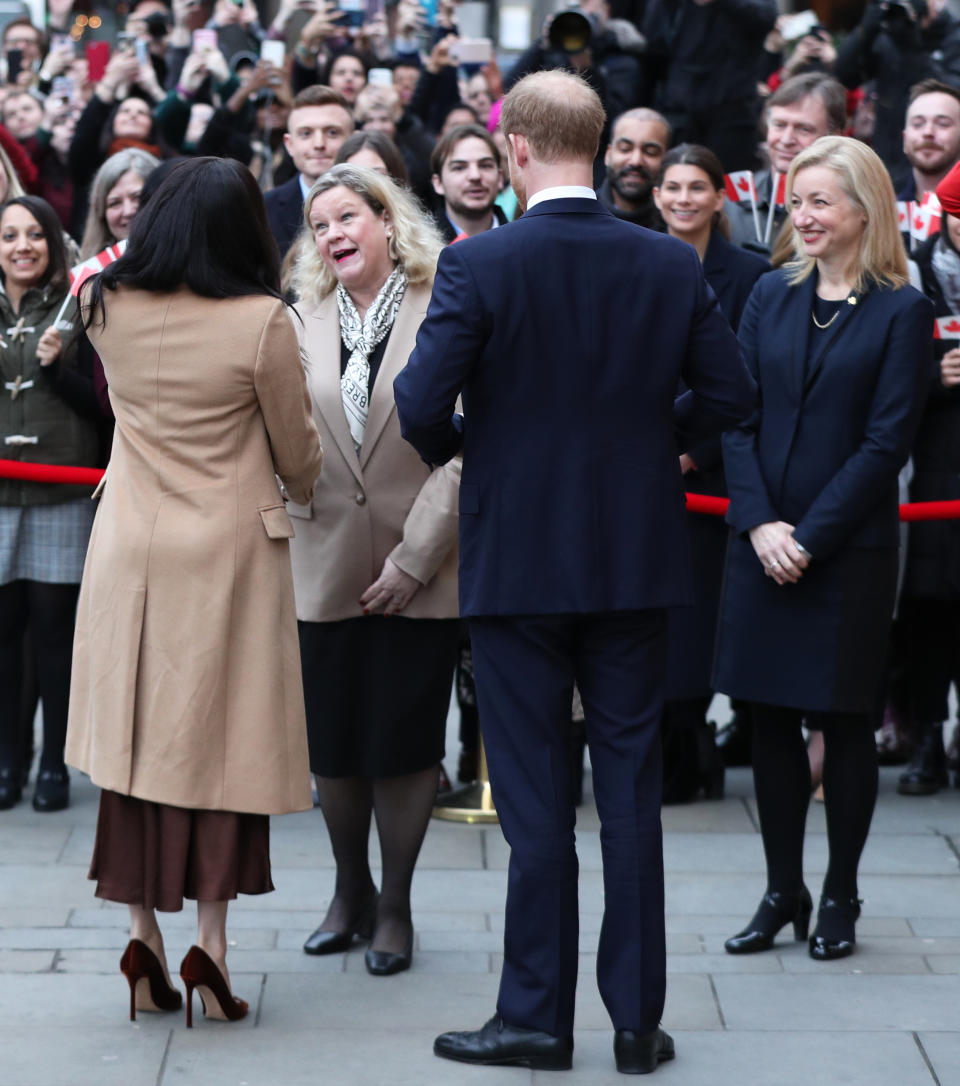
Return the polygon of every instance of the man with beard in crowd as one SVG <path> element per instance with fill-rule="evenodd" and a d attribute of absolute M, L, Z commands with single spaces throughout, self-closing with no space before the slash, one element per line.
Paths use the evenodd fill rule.
<path fill-rule="evenodd" d="M 462 236 L 473 236 L 501 225 L 506 221 L 502 211 L 495 203 L 500 191 L 501 177 L 501 159 L 499 150 L 490 133 L 478 125 L 460 125 L 451 129 L 438 140 L 431 156 L 432 181 L 434 190 L 440 199 L 435 218 L 444 240 L 450 242 Z"/>
<path fill-rule="evenodd" d="M 960 157 L 960 92 L 956 88 L 929 78 L 911 87 L 903 135 L 903 149 L 911 167 L 911 174 L 897 198 L 904 201 L 919 201 L 934 191 Z"/>
<path fill-rule="evenodd" d="M 605 157 L 607 177 L 597 192 L 599 198 L 617 217 L 651 229 L 663 231 L 663 224 L 653 200 L 653 190 L 663 156 L 670 143 L 671 131 L 667 120 L 656 111 L 646 108 L 635 108 L 618 115 L 611 128 L 611 136 Z"/>

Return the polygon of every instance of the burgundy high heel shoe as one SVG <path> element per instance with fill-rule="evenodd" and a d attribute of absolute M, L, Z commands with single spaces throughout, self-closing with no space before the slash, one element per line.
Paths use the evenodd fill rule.
<path fill-rule="evenodd" d="M 182 1004 L 181 993 L 169 986 L 161 962 L 147 944 L 137 939 L 131 939 L 120 960 L 120 969 L 127 979 L 130 989 L 130 1021 L 136 1021 L 137 999 L 137 988 L 141 981 L 147 982 L 140 994 L 141 1010 L 162 1011 L 178 1011 Z"/>
<path fill-rule="evenodd" d="M 205 1016 L 231 1021 L 242 1019 L 248 1012 L 247 1002 L 232 995 L 219 968 L 203 949 L 195 945 L 189 950 L 181 965 L 180 974 L 186 988 L 186 1028 L 192 1028 L 192 996 L 194 989 L 198 989 Z M 221 1014 L 209 1012 L 208 1006 L 212 1009 L 214 1002 Z"/>

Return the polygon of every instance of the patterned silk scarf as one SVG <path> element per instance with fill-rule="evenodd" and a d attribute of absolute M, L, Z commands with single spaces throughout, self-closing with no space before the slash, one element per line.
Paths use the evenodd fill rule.
<path fill-rule="evenodd" d="M 362 445 L 368 410 L 369 359 L 374 349 L 390 331 L 403 298 L 407 283 L 403 270 L 398 267 L 389 276 L 362 320 L 350 296 L 342 285 L 337 286 L 337 300 L 340 318 L 341 339 L 351 353 L 341 381 L 342 402 L 349 428 L 358 454 Z"/>

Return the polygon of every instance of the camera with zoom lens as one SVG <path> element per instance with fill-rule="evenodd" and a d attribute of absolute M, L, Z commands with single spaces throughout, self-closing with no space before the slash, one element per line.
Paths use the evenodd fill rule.
<path fill-rule="evenodd" d="M 583 13 L 576 4 L 557 14 L 550 25 L 548 36 L 551 48 L 567 57 L 574 56 L 590 46 L 594 32 L 598 29 L 597 16 L 592 13 Z"/>

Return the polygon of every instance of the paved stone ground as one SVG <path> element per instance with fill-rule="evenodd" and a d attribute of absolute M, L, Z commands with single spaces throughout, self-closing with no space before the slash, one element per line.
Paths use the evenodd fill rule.
<path fill-rule="evenodd" d="M 236 992 L 251 1002 L 251 1015 L 238 1025 L 203 1021 L 188 1033 L 181 1015 L 141 1014 L 135 1026 L 126 1021 L 127 990 L 117 964 L 127 939 L 125 910 L 96 901 L 86 877 L 96 812 L 96 789 L 75 775 L 73 806 L 58 815 L 36 815 L 27 802 L 0 816 L 0 1086 L 493 1086 L 550 1082 L 595 1086 L 625 1081 L 613 1070 L 610 1029 L 592 977 L 601 903 L 598 821 L 589 796 L 579 820 L 582 901 L 581 972 L 574 1070 L 564 1075 L 460 1066 L 432 1057 L 432 1038 L 443 1029 L 477 1027 L 493 1012 L 500 959 L 507 852 L 498 829 L 432 823 L 415 880 L 416 957 L 411 972 L 390 978 L 372 978 L 364 971 L 362 949 L 327 958 L 306 958 L 299 949 L 333 890 L 333 861 L 321 817 L 317 811 L 273 821 L 274 895 L 241 900 L 230 914 L 230 965 Z M 749 918 L 763 889 L 763 860 L 748 769 L 728 773 L 726 799 L 664 811 L 669 985 L 664 1024 L 676 1037 L 679 1058 L 657 1070 L 657 1083 L 753 1086 L 960 1086 L 960 792 L 951 790 L 927 799 L 895 795 L 896 770 L 883 771 L 879 806 L 862 867 L 861 891 L 865 901 L 855 956 L 837 963 L 816 963 L 784 933 L 774 952 L 742 958 L 724 955 L 722 941 Z M 816 896 L 825 864 L 824 809 L 814 804 L 809 818 L 808 883 Z M 175 966 L 192 941 L 192 911 L 165 917 L 169 959 Z"/>

